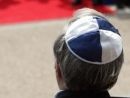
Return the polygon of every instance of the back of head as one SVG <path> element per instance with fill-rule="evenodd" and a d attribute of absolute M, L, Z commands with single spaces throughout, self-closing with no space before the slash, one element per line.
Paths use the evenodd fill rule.
<path fill-rule="evenodd" d="M 78 10 L 74 15 L 74 16 L 67 25 L 63 31 L 63 35 L 62 33 L 57 39 L 54 44 L 54 54 L 59 63 L 59 67 L 61 71 L 61 74 L 66 85 L 69 90 L 78 91 L 97 92 L 109 90 L 112 86 L 113 87 L 117 80 L 124 60 L 122 44 L 120 35 L 118 31 L 105 17 L 105 16 L 98 12 L 92 9 L 85 8 Z"/>

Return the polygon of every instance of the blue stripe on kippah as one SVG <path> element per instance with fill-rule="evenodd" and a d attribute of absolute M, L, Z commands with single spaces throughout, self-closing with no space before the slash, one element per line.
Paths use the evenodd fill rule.
<path fill-rule="evenodd" d="M 111 23 L 106 20 L 102 18 L 97 17 L 93 17 L 96 19 L 99 26 L 99 29 L 111 31 L 119 35 L 120 35 L 117 29 L 115 29 L 115 28 Z"/>
<path fill-rule="evenodd" d="M 88 33 L 86 33 L 84 34 L 79 36 L 76 38 L 72 39 L 68 41 L 68 44 L 71 50 L 77 55 L 83 59 L 88 60 L 86 61 L 98 62 L 102 62 L 102 49 L 100 41 L 100 35 L 99 31 L 92 31 Z"/>

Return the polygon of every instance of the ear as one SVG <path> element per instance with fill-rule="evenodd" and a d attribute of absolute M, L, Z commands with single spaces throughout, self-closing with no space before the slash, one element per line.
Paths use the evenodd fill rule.
<path fill-rule="evenodd" d="M 63 79 L 59 65 L 61 64 L 59 62 L 56 58 L 55 65 L 55 69 L 56 77 L 59 88 L 59 89 L 63 90 L 66 89 L 66 85 Z"/>
<path fill-rule="evenodd" d="M 59 66 L 59 62 L 56 58 L 55 63 L 55 70 L 56 76 L 58 79 L 62 79 L 61 71 Z"/>

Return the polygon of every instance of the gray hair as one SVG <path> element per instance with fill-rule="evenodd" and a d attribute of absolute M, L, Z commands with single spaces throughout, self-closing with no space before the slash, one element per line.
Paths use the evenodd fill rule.
<path fill-rule="evenodd" d="M 65 82 L 67 87 L 69 90 L 78 91 L 98 92 L 108 90 L 112 87 L 113 87 L 117 80 L 122 66 L 124 61 L 123 50 L 122 51 L 121 55 L 115 60 L 109 63 L 100 65 L 87 63 L 79 59 L 72 54 L 67 47 L 64 37 L 65 34 L 63 32 L 57 39 L 54 44 L 54 49 L 53 47 L 54 54 L 56 58 L 59 62 L 59 66 L 61 71 L 62 76 Z M 67 29 L 73 22 L 74 22 L 80 18 L 84 17 L 85 16 L 98 16 L 103 18 L 106 19 L 104 15 L 94 10 L 86 8 L 78 10 L 75 14 L 74 17 L 75 18 L 72 18 L 64 30 L 65 33 Z"/>

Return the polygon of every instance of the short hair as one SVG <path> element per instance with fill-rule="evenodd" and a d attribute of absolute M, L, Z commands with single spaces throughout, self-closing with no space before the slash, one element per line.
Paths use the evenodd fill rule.
<path fill-rule="evenodd" d="M 69 90 L 78 91 L 98 92 L 108 90 L 111 88 L 112 88 L 117 81 L 120 71 L 124 61 L 123 50 L 119 57 L 115 60 L 109 63 L 103 64 L 93 64 L 85 62 L 81 60 L 71 53 L 66 44 L 64 36 L 65 36 L 65 33 L 62 33 L 57 39 L 54 44 L 54 49 L 53 47 L 54 54 L 59 63 L 59 68 L 60 68 L 63 79 L 65 81 L 66 85 Z M 68 27 L 76 21 L 81 18 L 85 16 L 98 16 L 103 18 L 106 19 L 104 15 L 92 9 L 84 8 L 79 10 L 75 13 L 74 18 L 71 19 L 66 27 L 63 32 L 66 32 Z"/>

